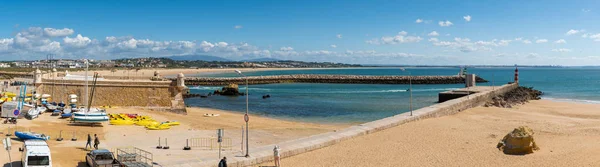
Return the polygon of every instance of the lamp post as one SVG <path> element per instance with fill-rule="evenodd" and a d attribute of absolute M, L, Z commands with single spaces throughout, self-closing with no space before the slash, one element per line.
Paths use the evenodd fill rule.
<path fill-rule="evenodd" d="M 409 77 L 409 89 L 410 97 L 409 102 L 410 116 L 413 116 L 412 100 L 412 76 L 410 72 L 411 71 L 408 71 L 403 68 L 401 68 L 401 70 L 408 73 Z"/>
<path fill-rule="evenodd" d="M 246 81 L 246 95 L 245 93 L 246 99 L 246 112 L 244 116 L 244 119 L 246 123 L 246 153 L 245 157 L 249 157 L 249 139 L 248 135 L 249 131 L 248 120 L 249 122 L 248 109 L 248 103 L 249 105 L 248 98 L 249 100 L 248 93 L 248 80 L 247 76 L 243 75 L 241 71 L 237 70 L 234 71 L 239 75 L 244 77 Z"/>

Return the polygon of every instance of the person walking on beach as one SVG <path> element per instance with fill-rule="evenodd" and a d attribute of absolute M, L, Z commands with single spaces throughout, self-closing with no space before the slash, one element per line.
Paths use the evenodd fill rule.
<path fill-rule="evenodd" d="M 280 149 L 278 145 L 276 145 L 273 150 L 274 152 L 274 162 L 276 167 L 280 167 Z"/>
<path fill-rule="evenodd" d="M 90 134 L 88 134 L 87 141 L 85 148 L 87 151 L 88 146 L 88 144 L 91 149 L 92 147 L 92 143 L 91 145 L 92 139 Z"/>
<path fill-rule="evenodd" d="M 223 159 L 221 159 L 218 165 L 218 167 L 227 167 L 226 157 L 223 157 Z"/>
<path fill-rule="evenodd" d="M 98 139 L 97 134 L 94 134 L 95 139 L 94 142 L 94 147 L 97 151 L 98 148 L 99 143 L 100 145 L 99 137 Z"/>

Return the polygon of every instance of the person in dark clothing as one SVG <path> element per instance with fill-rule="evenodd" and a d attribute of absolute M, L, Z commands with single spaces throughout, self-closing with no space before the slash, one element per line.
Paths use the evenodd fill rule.
<path fill-rule="evenodd" d="M 90 134 L 88 134 L 87 142 L 85 148 L 86 150 L 88 148 L 88 144 L 91 149 L 92 147 L 92 143 L 91 145 L 92 139 Z"/>
<path fill-rule="evenodd" d="M 99 139 L 95 133 L 94 135 L 95 138 L 94 143 L 94 147 L 97 151 L 98 147 L 98 146 L 100 143 Z"/>
<path fill-rule="evenodd" d="M 226 157 L 223 157 L 223 160 L 222 158 L 218 165 L 218 167 L 227 167 Z"/>

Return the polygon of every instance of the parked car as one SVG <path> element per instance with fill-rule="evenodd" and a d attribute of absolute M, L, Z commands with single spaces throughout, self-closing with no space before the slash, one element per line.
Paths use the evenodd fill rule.
<path fill-rule="evenodd" d="M 113 153 L 106 149 L 100 149 L 96 150 L 93 150 L 86 154 L 86 164 L 91 167 L 120 167 L 123 165 L 114 157 Z"/>

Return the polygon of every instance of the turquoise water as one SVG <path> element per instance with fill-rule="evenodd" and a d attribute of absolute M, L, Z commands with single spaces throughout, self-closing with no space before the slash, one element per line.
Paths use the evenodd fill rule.
<path fill-rule="evenodd" d="M 315 122 L 343 123 L 354 122 L 366 122 L 410 111 L 409 106 L 410 93 L 406 91 L 410 85 L 358 84 L 322 84 L 291 83 L 285 84 L 249 85 L 249 105 L 250 113 L 265 116 L 302 121 Z M 524 86 L 532 86 L 544 92 L 544 98 L 568 101 L 575 101 L 593 103 L 600 102 L 600 68 L 579 68 L 520 68 L 520 84 Z M 408 75 L 408 72 L 403 72 L 396 68 L 372 68 L 368 69 L 336 69 L 294 70 L 249 72 L 244 74 L 251 76 L 280 75 L 291 74 L 338 74 L 361 75 Z M 212 96 L 208 98 L 194 98 L 186 99 L 186 105 L 245 112 L 245 97 Z M 437 103 L 437 92 L 465 87 L 461 84 L 451 84 L 447 85 L 413 85 L 413 110 Z M 501 85 L 512 81 L 514 77 L 514 68 L 470 68 L 468 73 L 474 73 L 490 81 L 489 83 L 480 83 L 477 85 Z M 460 69 L 457 68 L 407 68 L 411 75 L 456 75 Z M 208 93 L 221 87 L 200 87 L 191 87 L 192 93 Z M 219 74 L 206 74 L 198 76 L 219 77 L 235 77 L 235 73 L 223 73 Z M 270 94 L 272 98 L 262 99 L 264 94 Z M 240 84 L 240 91 L 245 91 L 245 86 Z"/>

